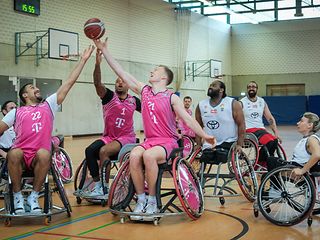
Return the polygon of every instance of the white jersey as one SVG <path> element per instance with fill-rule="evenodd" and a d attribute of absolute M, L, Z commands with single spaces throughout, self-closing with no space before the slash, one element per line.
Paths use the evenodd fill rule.
<path fill-rule="evenodd" d="M 315 137 L 320 143 L 320 137 L 314 134 L 312 136 L 306 137 L 302 138 L 295 147 L 293 152 L 292 161 L 296 162 L 302 165 L 306 164 L 309 161 L 310 157 L 311 154 L 307 151 L 307 142 L 309 138 L 310 137 Z"/>
<path fill-rule="evenodd" d="M 232 104 L 234 99 L 230 97 L 225 97 L 215 106 L 210 105 L 210 99 L 202 100 L 199 104 L 199 108 L 201 115 L 202 120 L 204 127 L 204 131 L 209 135 L 215 136 L 218 146 L 224 142 L 235 142 L 238 137 L 238 127 L 234 120 L 232 112 Z M 203 149 L 209 148 L 213 146 L 212 145 L 204 141 Z"/>
<path fill-rule="evenodd" d="M 12 147 L 14 141 L 16 136 L 14 130 L 14 129 L 15 128 L 11 127 L 2 134 L 4 135 L 1 135 L 0 140 L 0 148 L 5 148 L 7 149 Z"/>
<path fill-rule="evenodd" d="M 239 100 L 242 102 L 244 115 L 246 127 L 246 129 L 253 128 L 265 128 L 263 122 L 263 114 L 265 106 L 265 102 L 263 98 L 257 96 L 257 100 L 253 102 L 254 101 L 249 100 L 247 96 Z"/>

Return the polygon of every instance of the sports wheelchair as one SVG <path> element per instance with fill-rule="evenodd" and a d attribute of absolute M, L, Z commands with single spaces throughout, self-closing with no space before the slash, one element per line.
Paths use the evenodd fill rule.
<path fill-rule="evenodd" d="M 43 209 L 42 213 L 32 214 L 27 211 L 23 214 L 16 214 L 14 209 L 13 190 L 11 179 L 9 174 L 5 171 L 1 171 L 3 177 L 7 182 L 3 193 L 4 195 L 4 207 L 0 209 L 0 217 L 5 218 L 5 226 L 11 226 L 11 218 L 28 218 L 45 217 L 44 223 L 48 225 L 51 221 L 52 214 L 53 215 L 61 213 L 66 212 L 68 217 L 70 217 L 72 210 L 64 188 L 63 183 L 59 174 L 57 170 L 53 163 L 51 168 L 46 176 L 44 183 L 44 187 L 43 194 L 44 198 L 43 203 Z M 32 183 L 34 175 L 32 171 L 27 170 L 23 172 L 21 186 L 23 196 L 29 195 L 33 188 L 29 188 Z M 58 192 L 59 197 L 63 205 L 64 206 L 59 206 L 53 205 L 52 196 L 52 192 Z M 49 172 L 51 172 L 52 178 L 49 177 Z M 3 167 L 6 169 L 6 161 Z"/>
<path fill-rule="evenodd" d="M 108 168 L 114 169 L 117 171 L 119 166 L 121 166 L 123 162 L 125 162 L 127 157 L 126 153 L 132 150 L 137 144 L 127 144 L 122 147 L 119 153 L 115 156 L 110 158 L 114 160 L 104 161 L 101 167 L 100 173 L 100 177 L 102 184 L 104 195 L 92 197 L 88 194 L 93 190 L 94 184 L 93 180 L 89 172 L 87 165 L 86 159 L 84 159 L 76 171 L 75 175 L 74 186 L 75 191 L 73 194 L 76 198 L 77 204 L 81 204 L 83 198 L 89 202 L 96 203 L 100 203 L 104 207 L 106 204 L 108 198 L 109 186 L 109 178 L 113 178 L 113 176 L 109 176 Z"/>
<path fill-rule="evenodd" d="M 129 161 L 124 162 L 117 173 L 111 185 L 110 190 L 108 204 L 113 215 L 120 215 L 121 224 L 125 222 L 126 217 L 135 216 L 140 216 L 144 222 L 144 217 L 149 219 L 152 218 L 154 225 L 158 224 L 160 219 L 165 216 L 173 216 L 183 214 L 185 211 L 189 217 L 194 220 L 198 219 L 204 211 L 204 203 L 202 190 L 198 178 L 189 163 L 182 157 L 183 148 L 182 147 L 173 150 L 165 163 L 157 165 L 159 166 L 158 176 L 156 184 L 156 190 L 157 206 L 160 212 L 155 214 L 133 213 L 133 207 L 137 200 L 133 183 L 130 176 Z M 166 173 L 173 178 L 173 184 L 168 182 L 162 183 L 163 177 Z M 180 207 L 176 201 L 177 197 L 181 205 Z M 126 160 L 131 153 L 127 153 Z M 146 187 L 146 194 L 147 192 L 147 185 Z"/>
<path fill-rule="evenodd" d="M 269 157 L 269 153 L 267 147 L 263 145 L 260 144 L 258 138 L 252 133 L 246 133 L 245 139 L 250 139 L 250 140 L 255 143 L 256 153 L 257 151 L 257 156 L 254 162 L 252 162 L 252 164 L 254 167 L 256 173 L 261 174 L 267 172 L 266 163 L 266 161 L 264 160 L 259 159 L 260 156 L 265 156 L 265 158 Z M 274 156 L 286 160 L 286 155 L 284 150 L 280 143 L 278 141 L 277 146 L 276 150 L 275 148 Z"/>
<path fill-rule="evenodd" d="M 254 213 L 255 217 L 258 217 L 260 211 L 265 218 L 274 224 L 281 226 L 291 226 L 299 223 L 308 218 L 307 222 L 310 227 L 312 223 L 312 215 L 320 214 L 320 203 L 319 194 L 315 185 L 315 181 L 317 184 L 320 177 L 320 173 L 306 173 L 300 177 L 293 174 L 292 170 L 298 166 L 288 164 L 276 168 L 266 174 L 266 175 L 262 180 L 258 192 L 257 201 L 254 205 Z M 317 208 L 313 207 L 317 204 Z"/>
<path fill-rule="evenodd" d="M 237 153 L 235 150 L 235 143 L 226 144 L 218 146 L 216 149 L 207 149 L 203 150 L 199 148 L 193 153 L 189 160 L 190 164 L 195 170 L 200 179 L 202 189 L 205 193 L 205 197 L 218 197 L 221 205 L 225 205 L 225 197 L 232 197 L 239 196 L 236 190 L 229 186 L 232 181 L 236 180 L 243 194 L 249 201 L 253 202 L 255 199 L 258 187 L 256 176 L 252 164 L 252 162 L 256 161 L 257 156 L 256 145 L 251 139 L 245 139 L 243 144 L 241 153 Z M 227 164 L 227 173 L 221 173 L 223 164 Z M 212 169 L 214 165 L 218 165 L 216 169 Z M 213 189 L 213 191 L 206 190 L 208 189 Z"/>
<path fill-rule="evenodd" d="M 194 140 L 190 137 L 185 135 L 182 135 L 181 139 L 183 148 L 183 152 L 182 154 L 183 158 L 188 159 L 192 154 L 195 148 L 195 144 Z"/>
<path fill-rule="evenodd" d="M 68 154 L 64 148 L 64 137 L 61 135 L 60 135 L 52 137 L 53 154 L 52 152 L 52 162 L 57 170 L 57 172 L 60 176 L 63 183 L 70 183 L 72 179 L 73 175 L 73 168 L 71 159 Z"/>

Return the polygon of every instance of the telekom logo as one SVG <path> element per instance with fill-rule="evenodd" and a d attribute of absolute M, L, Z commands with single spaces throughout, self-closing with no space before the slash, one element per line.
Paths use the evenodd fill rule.
<path fill-rule="evenodd" d="M 32 126 L 32 131 L 38 133 L 42 128 L 41 122 L 37 122 L 39 123 L 33 123 Z"/>
<path fill-rule="evenodd" d="M 116 118 L 116 122 L 115 123 L 117 128 L 122 128 L 122 126 L 124 126 L 125 119 L 121 118 Z"/>

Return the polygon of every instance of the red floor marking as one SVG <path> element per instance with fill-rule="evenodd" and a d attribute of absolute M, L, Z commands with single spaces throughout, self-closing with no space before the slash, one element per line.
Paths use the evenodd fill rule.
<path fill-rule="evenodd" d="M 41 232 L 35 232 L 34 234 L 52 235 L 53 236 L 69 237 L 78 238 L 85 239 L 100 240 L 110 240 L 112 239 L 104 238 L 88 237 L 74 235 L 64 234 L 55 233 Z"/>

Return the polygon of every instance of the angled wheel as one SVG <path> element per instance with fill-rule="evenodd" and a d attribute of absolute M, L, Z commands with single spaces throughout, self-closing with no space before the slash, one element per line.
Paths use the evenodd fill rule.
<path fill-rule="evenodd" d="M 189 136 L 183 135 L 182 138 L 182 144 L 184 149 L 183 150 L 183 157 L 186 159 L 188 159 L 191 155 L 194 150 L 195 143 L 194 142 Z"/>
<path fill-rule="evenodd" d="M 173 166 L 173 178 L 176 191 L 179 199 L 185 211 L 190 218 L 194 220 L 198 219 L 204 211 L 204 202 L 203 193 L 200 184 L 199 180 L 190 164 L 183 158 L 178 157 L 174 159 Z"/>
<path fill-rule="evenodd" d="M 129 204 L 134 195 L 134 187 L 131 179 L 129 165 L 129 161 L 125 161 L 120 168 L 115 177 L 111 185 L 109 193 L 108 202 L 109 207 L 112 209 L 118 210 L 125 209 Z"/>
<path fill-rule="evenodd" d="M 257 193 L 258 185 L 254 169 L 250 161 L 244 152 L 240 153 L 240 154 L 233 151 L 232 149 L 232 165 L 235 175 L 237 181 L 241 190 L 244 195 L 250 202 L 254 202 L 256 198 Z"/>
<path fill-rule="evenodd" d="M 89 169 L 88 171 L 86 160 L 83 160 L 77 170 L 76 170 L 74 182 L 74 187 L 75 191 L 80 190 L 86 190 L 90 191 L 93 189 L 94 185 L 92 178 L 89 173 Z"/>
<path fill-rule="evenodd" d="M 258 195 L 258 205 L 261 212 L 265 218 L 276 225 L 285 226 L 291 226 L 299 223 L 310 216 L 312 212 L 316 199 L 315 188 L 312 180 L 308 174 L 300 176 L 295 176 L 291 170 L 297 166 L 288 165 L 277 168 L 268 173 L 263 179 L 259 188 Z"/>
<path fill-rule="evenodd" d="M 52 162 L 57 170 L 60 176 L 63 183 L 67 183 L 71 182 L 73 176 L 72 169 L 72 163 L 70 158 L 67 153 L 63 148 L 62 149 L 60 146 L 58 150 L 53 152 L 52 158 Z"/>
<path fill-rule="evenodd" d="M 67 212 L 68 217 L 70 217 L 72 211 L 71 206 L 66 194 L 62 181 L 60 177 L 57 173 L 54 167 L 52 167 L 51 170 L 52 175 L 54 183 L 55 183 L 56 187 L 55 191 L 56 190 L 57 191 L 60 198 Z"/>
<path fill-rule="evenodd" d="M 280 158 L 284 160 L 287 160 L 286 154 L 283 148 L 279 142 L 277 148 L 275 152 L 275 156 Z"/>
<path fill-rule="evenodd" d="M 199 176 L 201 168 L 201 164 L 200 159 L 202 153 L 202 149 L 200 147 L 194 151 L 188 160 L 195 173 L 196 173 L 198 177 Z"/>

